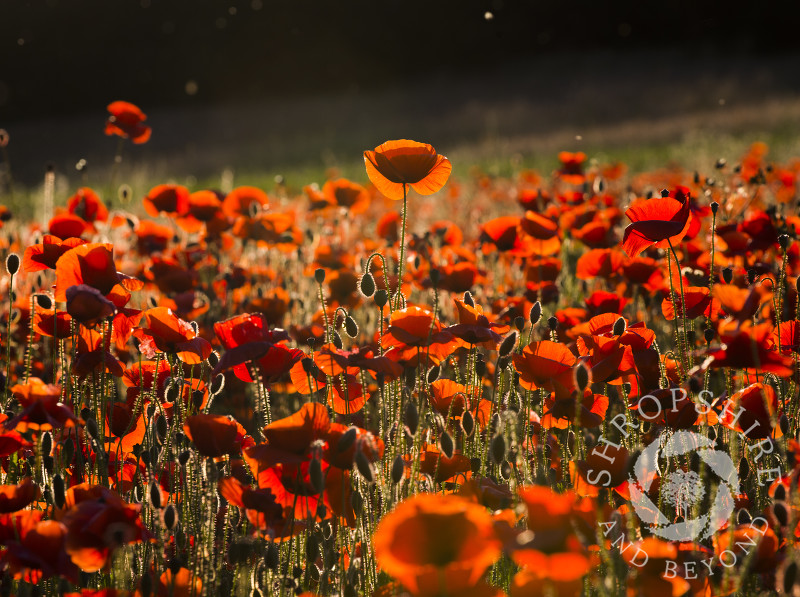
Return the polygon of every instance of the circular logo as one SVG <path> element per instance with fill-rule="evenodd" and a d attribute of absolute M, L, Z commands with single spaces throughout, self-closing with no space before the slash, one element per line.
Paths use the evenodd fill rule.
<path fill-rule="evenodd" d="M 669 436 L 664 442 L 664 434 L 646 447 L 636 461 L 630 478 L 630 499 L 636 513 L 642 521 L 650 526 L 650 531 L 664 540 L 686 542 L 706 539 L 725 524 L 734 508 L 734 498 L 739 492 L 739 481 L 736 467 L 728 454 L 714 449 L 715 442 L 702 435 L 687 431 L 679 431 Z M 709 472 L 718 477 L 719 483 L 709 511 L 691 519 L 693 513 L 706 496 L 705 486 L 699 475 L 693 471 L 677 470 L 662 476 L 659 462 L 695 452 L 706 465 Z M 648 495 L 656 478 L 660 478 L 660 496 L 657 500 L 663 509 L 668 509 L 675 514 L 669 520 Z M 680 521 L 671 523 L 677 517 Z"/>

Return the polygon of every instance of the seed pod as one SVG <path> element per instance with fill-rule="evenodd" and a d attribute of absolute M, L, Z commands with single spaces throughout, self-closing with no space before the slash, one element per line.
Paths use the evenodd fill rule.
<path fill-rule="evenodd" d="M 374 467 L 361 450 L 357 450 L 355 456 L 355 462 L 357 470 L 365 480 L 367 482 L 371 484 L 375 479 L 375 474 Z"/>
<path fill-rule="evenodd" d="M 555 332 L 557 328 L 559 323 L 557 318 L 554 316 L 552 316 L 548 318 L 548 326 L 551 331 Z"/>
<path fill-rule="evenodd" d="M 499 464 L 505 459 L 506 445 L 503 434 L 498 434 L 492 438 L 490 446 L 490 453 L 494 464 Z"/>
<path fill-rule="evenodd" d="M 388 292 L 384 289 L 378 289 L 374 294 L 373 298 L 374 302 L 379 309 L 382 309 L 388 302 Z"/>
<path fill-rule="evenodd" d="M 405 469 L 405 465 L 404 460 L 401 455 L 397 455 L 394 460 L 392 465 L 391 474 L 391 479 L 393 484 L 397 484 L 402 480 L 404 473 Z"/>
<path fill-rule="evenodd" d="M 785 502 L 781 501 L 774 502 L 772 507 L 773 513 L 778 522 L 781 527 L 787 526 L 789 522 L 789 514 Z"/>
<path fill-rule="evenodd" d="M 56 474 L 53 478 L 52 482 L 53 490 L 53 497 L 55 505 L 60 509 L 64 508 L 65 502 L 65 484 L 63 478 L 60 474 Z"/>
<path fill-rule="evenodd" d="M 773 499 L 779 501 L 785 501 L 786 499 L 787 493 L 785 485 L 781 484 L 778 484 L 774 492 Z"/>
<path fill-rule="evenodd" d="M 576 386 L 581 394 L 582 394 L 589 384 L 590 378 L 590 373 L 588 368 L 583 362 L 579 362 L 574 371 L 575 377 L 575 382 Z"/>
<path fill-rule="evenodd" d="M 463 300 L 467 305 L 474 308 L 475 304 L 472 296 L 470 292 L 469 291 L 465 291 Z"/>
<path fill-rule="evenodd" d="M 706 328 L 703 333 L 704 334 L 704 338 L 707 343 L 711 343 L 713 340 L 715 336 L 715 332 L 713 328 Z"/>
<path fill-rule="evenodd" d="M 465 410 L 462 416 L 461 421 L 461 427 L 466 437 L 471 437 L 475 429 L 475 423 L 474 418 L 472 414 L 469 410 Z"/>
<path fill-rule="evenodd" d="M 733 270 L 731 267 L 727 267 L 722 270 L 722 276 L 723 280 L 726 284 L 730 284 L 733 278 Z"/>
<path fill-rule="evenodd" d="M 454 448 L 454 444 L 452 439 L 450 435 L 447 431 L 443 431 L 440 437 L 440 445 L 441 451 L 444 456 L 449 459 L 453 457 Z"/>
<path fill-rule="evenodd" d="M 357 324 L 355 320 L 349 315 L 345 318 L 345 330 L 349 337 L 354 338 L 358 336 L 359 329 Z"/>
<path fill-rule="evenodd" d="M 324 488 L 324 479 L 320 461 L 316 458 L 314 458 L 310 461 L 308 470 L 309 476 L 310 484 L 315 493 L 317 494 L 321 493 Z"/>
<path fill-rule="evenodd" d="M 156 481 L 151 481 L 149 488 L 149 499 L 151 504 L 153 508 L 159 509 L 162 507 L 161 496 L 161 491 L 159 486 Z"/>
<path fill-rule="evenodd" d="M 514 349 L 517 341 L 518 336 L 517 332 L 513 332 L 507 336 L 501 343 L 498 350 L 499 357 L 505 357 L 509 355 Z"/>
<path fill-rule="evenodd" d="M 669 193 L 670 194 L 668 189 L 665 188 L 660 191 L 660 193 L 662 198 L 664 198 L 669 197 Z"/>
<path fill-rule="evenodd" d="M 540 320 L 542 314 L 542 310 L 541 303 L 537 300 L 532 306 L 529 312 L 529 320 L 533 326 Z"/>
<path fill-rule="evenodd" d="M 429 385 L 435 381 L 439 378 L 441 369 L 439 365 L 435 365 L 429 369 L 426 376 L 427 382 Z"/>
<path fill-rule="evenodd" d="M 419 423 L 419 414 L 416 405 L 413 401 L 409 401 L 406 406 L 405 411 L 404 422 L 412 436 L 416 434 Z"/>
<path fill-rule="evenodd" d="M 177 510 L 173 504 L 168 504 L 164 510 L 163 515 L 163 522 L 165 527 L 169 530 L 173 530 L 178 520 L 179 516 Z"/>
<path fill-rule="evenodd" d="M 525 326 L 525 320 L 522 316 L 518 316 L 514 318 L 514 325 L 519 332 L 522 332 Z"/>
<path fill-rule="evenodd" d="M 36 301 L 37 305 L 43 309 L 48 310 L 52 309 L 53 303 L 51 299 L 48 295 L 42 294 L 36 294 Z"/>
<path fill-rule="evenodd" d="M 6 263 L 6 268 L 8 273 L 13 276 L 19 271 L 20 265 L 20 259 L 18 255 L 14 253 L 12 253 L 7 256 Z"/>
<path fill-rule="evenodd" d="M 615 322 L 613 328 L 613 335 L 617 336 L 621 336 L 625 331 L 626 327 L 626 323 L 623 317 L 619 317 Z"/>
<path fill-rule="evenodd" d="M 320 284 L 324 283 L 326 277 L 326 273 L 324 269 L 322 268 L 317 268 L 315 271 L 314 276 L 317 283 Z"/>
<path fill-rule="evenodd" d="M 371 273 L 367 272 L 361 278 L 359 282 L 359 288 L 361 293 L 366 297 L 372 297 L 376 290 L 376 285 L 375 280 Z"/>

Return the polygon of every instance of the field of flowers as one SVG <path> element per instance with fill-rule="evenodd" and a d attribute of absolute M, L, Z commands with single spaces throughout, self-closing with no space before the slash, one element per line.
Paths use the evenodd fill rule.
<path fill-rule="evenodd" d="M 78 187 L 42 227 L 0 204 L 0 253 L 6 266 L 0 281 L 0 595 L 320 595 L 511 596 L 800 594 L 798 400 L 800 333 L 799 159 L 776 164 L 763 143 L 704 172 L 671 167 L 642 173 L 562 151 L 557 171 L 454 180 L 450 161 L 428 144 L 395 139 L 364 152 L 365 175 L 360 182 L 333 176 L 295 196 L 242 185 L 227 192 L 164 183 L 135 198 L 113 171 L 104 192 Z M 105 132 L 125 143 L 146 143 L 151 131 L 136 105 L 111 103 Z M 4 196 L 15 192 L 7 175 Z"/>

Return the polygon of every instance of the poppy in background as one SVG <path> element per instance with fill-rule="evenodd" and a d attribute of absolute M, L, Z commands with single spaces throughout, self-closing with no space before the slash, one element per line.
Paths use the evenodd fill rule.
<path fill-rule="evenodd" d="M 151 135 L 151 128 L 143 123 L 147 117 L 137 106 L 131 103 L 123 101 L 115 101 L 107 106 L 109 116 L 106 122 L 105 135 L 117 135 L 123 138 L 130 138 L 133 143 L 138 144 L 142 144 L 148 141 Z"/>

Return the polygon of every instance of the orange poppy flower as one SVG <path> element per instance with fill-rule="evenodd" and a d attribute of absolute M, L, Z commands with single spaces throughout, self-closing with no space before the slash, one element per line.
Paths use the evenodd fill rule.
<path fill-rule="evenodd" d="M 685 288 L 685 296 L 681 296 L 680 292 L 676 293 L 678 317 L 682 315 L 682 308 L 685 303 L 686 316 L 689 320 L 700 316 L 713 317 L 717 314 L 713 313 L 712 298 L 708 288 L 690 286 Z M 667 320 L 674 320 L 676 311 L 673 304 L 671 294 L 668 294 L 662 303 L 662 313 Z"/>
<path fill-rule="evenodd" d="M 394 349 L 387 355 L 394 360 L 401 361 L 412 361 L 418 358 L 420 352 L 436 365 L 461 345 L 462 341 L 446 330 L 442 326 L 435 318 L 433 313 L 420 307 L 411 306 L 392 313 L 389 327 L 381 341 L 384 349 Z"/>
<path fill-rule="evenodd" d="M 250 186 L 241 186 L 234 189 L 226 195 L 222 203 L 222 209 L 225 214 L 232 218 L 236 218 L 240 216 L 252 216 L 252 204 L 255 204 L 259 209 L 263 209 L 269 205 L 269 198 L 263 190 Z"/>
<path fill-rule="evenodd" d="M 252 438 L 246 434 L 245 429 L 234 419 L 220 415 L 200 414 L 187 417 L 183 429 L 189 440 L 194 442 L 199 453 L 206 457 L 217 458 L 227 454 L 232 455 L 238 455 L 244 448 L 254 444 Z"/>
<path fill-rule="evenodd" d="M 137 250 L 140 255 L 145 256 L 158 252 L 164 251 L 168 246 L 174 235 L 173 231 L 170 227 L 161 225 L 147 219 L 141 219 L 134 230 L 137 238 Z"/>
<path fill-rule="evenodd" d="M 23 271 L 28 273 L 47 269 L 56 269 L 56 264 L 59 258 L 66 252 L 75 247 L 87 243 L 82 239 L 73 237 L 62 241 L 59 237 L 52 235 L 44 235 L 42 242 L 38 244 L 29 246 L 24 251 L 22 265 Z"/>
<path fill-rule="evenodd" d="M 62 214 L 53 217 L 48 224 L 48 230 L 50 234 L 62 239 L 79 238 L 88 230 L 89 224 L 79 216 L 67 213 Z"/>
<path fill-rule="evenodd" d="M 755 383 L 735 393 L 727 402 L 720 416 L 720 423 L 725 426 L 744 435 L 751 440 L 760 440 L 771 436 L 778 437 L 782 434 L 779 427 L 773 428 L 772 421 L 777 415 L 779 405 L 776 393 L 772 386 L 761 383 Z"/>
<path fill-rule="evenodd" d="M 450 160 L 438 154 L 431 145 L 403 139 L 394 141 L 387 141 L 373 150 L 364 152 L 365 164 L 368 176 L 377 189 L 388 198 L 397 200 L 404 198 L 404 188 L 407 184 L 421 195 L 430 195 L 441 189 L 448 180 L 451 170 Z"/>
<path fill-rule="evenodd" d="M 557 172 L 558 177 L 566 183 L 578 185 L 583 184 L 585 177 L 583 170 L 583 164 L 587 158 L 585 152 L 573 152 L 561 151 L 558 156 L 561 163 L 561 167 Z"/>
<path fill-rule="evenodd" d="M 269 530 L 276 526 L 280 527 L 287 522 L 283 515 L 283 507 L 275 501 L 275 497 L 269 489 L 253 488 L 242 483 L 234 477 L 226 477 L 219 481 L 219 493 L 234 506 L 245 509 L 248 520 L 259 530 Z"/>
<path fill-rule="evenodd" d="M 108 210 L 94 190 L 88 187 L 82 187 L 68 200 L 67 205 L 68 213 L 78 216 L 87 222 L 106 221 L 108 217 Z"/>
<path fill-rule="evenodd" d="M 70 407 L 60 402 L 61 394 L 61 389 L 58 385 L 46 384 L 40 379 L 31 377 L 26 384 L 18 384 L 11 387 L 12 394 L 23 409 L 18 415 L 4 422 L 5 427 L 23 433 L 28 430 L 35 430 L 48 431 L 63 427 L 71 427 L 77 424 L 83 424 L 82 420 L 75 416 Z"/>
<path fill-rule="evenodd" d="M 210 343 L 203 338 L 197 335 L 193 326 L 177 317 L 167 307 L 157 307 L 143 312 L 144 325 L 134 331 L 134 335 L 141 341 L 140 349 L 147 358 L 151 358 L 158 352 L 176 354 L 181 361 L 188 364 L 197 364 L 207 359 L 212 350 Z"/>
<path fill-rule="evenodd" d="M 4 485 L 0 486 L 0 513 L 9 513 L 16 512 L 24 508 L 35 500 L 39 495 L 39 489 L 30 477 L 26 477 L 18 485 Z"/>
<path fill-rule="evenodd" d="M 306 361 L 301 360 L 295 363 L 289 372 L 293 384 L 298 392 L 305 395 L 319 391 L 323 392 L 329 405 L 336 414 L 349 415 L 359 412 L 364 406 L 369 398 L 368 394 L 363 392 L 362 384 L 358 382 L 358 377 L 351 373 L 343 373 L 334 377 L 327 374 L 317 366 L 314 370 L 306 371 Z"/>
<path fill-rule="evenodd" d="M 570 552 L 564 552 L 548 555 L 536 550 L 526 549 L 514 551 L 513 556 L 514 562 L 525 567 L 512 578 L 511 597 L 536 597 L 547 594 L 559 597 L 579 597 L 583 591 L 583 578 L 589 571 L 591 567 L 589 558 L 580 553 Z"/>
<path fill-rule="evenodd" d="M 545 401 L 545 408 L 541 423 L 542 427 L 549 428 L 566 429 L 572 423 L 585 428 L 598 427 L 604 420 L 609 404 L 609 400 L 607 396 L 592 393 L 591 388 L 586 388 L 580 403 L 580 412 L 576 414 L 576 401 L 573 395 L 557 398 L 552 393 Z"/>
<path fill-rule="evenodd" d="M 534 532 L 533 542 L 526 543 L 526 547 L 550 553 L 565 550 L 574 538 L 576 524 L 587 521 L 590 526 L 595 526 L 593 506 L 590 510 L 591 514 L 587 515 L 575 492 L 558 493 L 545 486 L 534 485 L 521 488 L 518 492 L 520 498 L 526 507 L 527 517 L 527 528 Z"/>
<path fill-rule="evenodd" d="M 768 323 L 756 326 L 743 327 L 729 331 L 724 329 L 720 331 L 721 347 L 707 351 L 708 355 L 714 358 L 710 365 L 711 368 L 717 368 L 728 367 L 732 369 L 745 369 L 748 373 L 763 372 L 772 373 L 780 377 L 790 377 L 794 371 L 792 357 L 782 354 L 771 345 L 772 328 Z"/>
<path fill-rule="evenodd" d="M 107 297 L 118 283 L 124 286 L 129 290 L 139 289 L 142 284 L 138 281 L 118 273 L 115 264 L 112 243 L 87 243 L 75 247 L 65 252 L 58 260 L 56 264 L 56 282 L 54 297 L 56 301 L 66 301 L 66 291 L 69 287 L 84 284 L 94 287 Z"/>
<path fill-rule="evenodd" d="M 151 128 L 143 123 L 147 116 L 135 105 L 125 101 L 115 101 L 108 105 L 107 109 L 110 115 L 106 123 L 105 130 L 105 135 L 117 135 L 124 138 L 130 138 L 133 143 L 140 144 L 147 142 L 151 135 Z"/>
<path fill-rule="evenodd" d="M 68 531 L 64 524 L 52 520 L 40 521 L 32 525 L 34 518 L 20 525 L 15 524 L 17 532 L 5 542 L 5 550 L 0 560 L 12 578 L 35 584 L 53 576 L 59 575 L 78 583 L 78 571 L 65 550 Z"/>
<path fill-rule="evenodd" d="M 589 280 L 596 277 L 609 278 L 619 272 L 624 262 L 625 258 L 621 252 L 611 249 L 593 249 L 581 255 L 578 260 L 576 270 L 576 277 L 583 280 Z"/>
<path fill-rule="evenodd" d="M 370 203 L 370 196 L 366 189 L 360 185 L 344 178 L 327 181 L 322 188 L 322 192 L 326 199 L 332 204 L 346 209 L 350 214 L 355 215 L 365 212 L 368 208 Z"/>
<path fill-rule="evenodd" d="M 673 245 L 678 244 L 689 229 L 691 215 L 690 204 L 688 200 L 682 202 L 670 197 L 659 197 L 636 202 L 624 213 L 633 222 L 624 230 L 623 243 L 623 248 L 630 257 L 637 257 L 641 252 L 654 245 L 660 248 L 667 248 L 670 241 Z"/>
<path fill-rule="evenodd" d="M 189 206 L 189 198 L 190 194 L 188 189 L 182 185 L 168 184 L 161 184 L 151 189 L 143 200 L 143 204 L 148 214 L 153 217 L 157 217 L 162 212 L 175 215 L 184 215 L 188 212 Z"/>
<path fill-rule="evenodd" d="M 373 536 L 375 556 L 381 569 L 400 582 L 414 595 L 458 594 L 478 583 L 486 569 L 500 557 L 500 542 L 494 534 L 492 518 L 483 507 L 468 500 L 453 495 L 419 494 L 405 500 L 381 520 Z"/>

